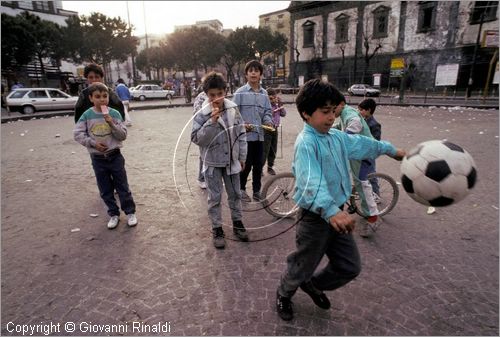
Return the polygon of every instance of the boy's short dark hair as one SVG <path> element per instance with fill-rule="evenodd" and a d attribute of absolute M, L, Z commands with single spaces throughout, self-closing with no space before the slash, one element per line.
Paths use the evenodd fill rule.
<path fill-rule="evenodd" d="M 345 101 L 345 97 L 333 84 L 317 79 L 313 79 L 306 82 L 301 88 L 296 98 L 296 104 L 299 114 L 304 121 L 306 119 L 301 115 L 304 113 L 311 116 L 318 108 L 323 107 L 329 104 L 337 105 Z"/>
<path fill-rule="evenodd" d="M 109 93 L 109 88 L 104 84 L 100 82 L 93 82 L 88 88 L 88 95 L 91 96 L 92 96 L 94 92 L 105 92 Z"/>
<path fill-rule="evenodd" d="M 368 98 L 359 103 L 358 107 L 363 109 L 365 110 L 369 110 L 372 115 L 374 114 L 377 105 L 374 99 Z"/>
<path fill-rule="evenodd" d="M 100 75 L 102 77 L 104 77 L 104 72 L 102 67 L 94 63 L 92 63 L 87 65 L 86 65 L 84 69 L 84 77 L 86 78 L 90 72 L 93 72 Z"/>
<path fill-rule="evenodd" d="M 268 88 L 267 91 L 268 96 L 273 96 L 277 95 L 277 94 L 276 90 L 272 88 Z"/>
<path fill-rule="evenodd" d="M 263 70 L 264 70 L 262 65 L 259 61 L 255 60 L 253 60 L 246 63 L 244 71 L 245 71 L 245 75 L 251 69 L 255 69 L 259 71 L 261 75 L 263 74 Z"/>
<path fill-rule="evenodd" d="M 226 90 L 227 84 L 222 75 L 222 74 L 211 71 L 213 72 L 208 73 L 204 78 L 202 86 L 203 86 L 203 90 L 206 94 L 210 89 L 219 89 Z"/>

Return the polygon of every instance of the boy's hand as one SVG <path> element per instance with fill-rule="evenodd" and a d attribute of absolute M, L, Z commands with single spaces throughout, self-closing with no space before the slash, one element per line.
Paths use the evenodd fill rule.
<path fill-rule="evenodd" d="M 98 151 L 102 152 L 106 152 L 108 149 L 108 147 L 106 145 L 99 142 L 96 142 L 95 147 Z"/>
<path fill-rule="evenodd" d="M 348 213 L 344 211 L 340 211 L 340 212 L 333 216 L 329 218 L 330 225 L 338 232 L 342 234 L 347 234 L 351 232 L 354 228 L 355 226 L 355 221 Z"/>
<path fill-rule="evenodd" d="M 245 167 L 245 162 L 244 161 L 240 161 L 241 167 L 241 171 L 243 171 Z"/>
<path fill-rule="evenodd" d="M 406 151 L 403 149 L 397 149 L 397 151 L 395 155 L 394 156 L 390 156 L 394 159 L 400 161 L 404 160 L 403 159 L 406 155 Z"/>
<path fill-rule="evenodd" d="M 220 109 L 212 103 L 212 109 L 211 118 L 213 123 L 216 123 L 218 119 L 220 116 Z"/>
<path fill-rule="evenodd" d="M 113 121 L 112 117 L 108 114 L 103 114 L 103 116 L 106 122 L 110 125 L 114 122 Z"/>
<path fill-rule="evenodd" d="M 245 128 L 247 132 L 252 131 L 253 131 L 253 125 L 251 124 L 245 124 Z"/>

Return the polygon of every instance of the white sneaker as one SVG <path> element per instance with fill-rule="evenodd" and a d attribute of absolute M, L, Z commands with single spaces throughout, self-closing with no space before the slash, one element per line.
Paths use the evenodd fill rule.
<path fill-rule="evenodd" d="M 128 127 L 132 126 L 132 122 L 128 121 L 127 122 L 126 120 L 125 125 Z"/>
<path fill-rule="evenodd" d="M 108 229 L 112 229 L 116 228 L 119 222 L 119 216 L 112 216 L 108 222 L 107 227 Z"/>
<path fill-rule="evenodd" d="M 199 185 L 201 189 L 206 189 L 207 187 L 207 185 L 205 181 L 198 181 L 198 185 Z"/>
<path fill-rule="evenodd" d="M 377 194 L 374 191 L 373 194 L 373 200 L 374 200 L 376 204 L 380 204 L 382 201 L 381 197 Z"/>
<path fill-rule="evenodd" d="M 373 231 L 371 227 L 368 223 L 366 219 L 364 219 L 361 224 L 360 233 L 359 231 L 360 236 L 364 238 L 368 238 L 372 236 L 373 235 Z"/>
<path fill-rule="evenodd" d="M 128 219 L 128 226 L 132 227 L 137 225 L 138 221 L 136 215 L 132 213 L 127 215 Z"/>

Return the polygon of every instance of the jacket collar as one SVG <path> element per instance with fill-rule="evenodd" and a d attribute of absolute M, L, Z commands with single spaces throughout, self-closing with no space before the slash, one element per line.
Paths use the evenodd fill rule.
<path fill-rule="evenodd" d="M 305 133 L 312 134 L 316 136 L 323 137 L 324 137 L 328 134 L 324 134 L 319 132 L 313 127 L 307 123 L 305 123 L 303 129 Z"/>

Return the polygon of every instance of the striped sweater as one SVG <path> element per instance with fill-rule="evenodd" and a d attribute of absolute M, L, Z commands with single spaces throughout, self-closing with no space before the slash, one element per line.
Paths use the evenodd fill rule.
<path fill-rule="evenodd" d="M 109 152 L 110 151 L 122 147 L 122 141 L 126 139 L 127 133 L 127 129 L 119 112 L 113 108 L 109 108 L 109 113 L 113 120 L 113 124 L 111 127 L 105 120 L 102 113 L 95 112 L 93 107 L 85 111 L 77 122 L 73 131 L 74 139 L 81 144 L 86 147 L 91 154 L 95 153 L 102 154 L 95 147 L 96 142 L 99 142 L 107 146 Z"/>

